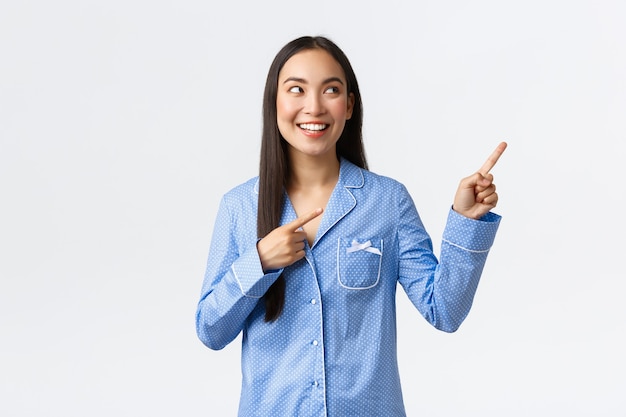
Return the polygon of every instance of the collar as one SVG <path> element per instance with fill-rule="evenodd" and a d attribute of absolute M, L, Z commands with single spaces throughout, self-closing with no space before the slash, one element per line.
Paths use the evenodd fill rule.
<path fill-rule="evenodd" d="M 363 174 L 362 169 L 352 163 L 341 156 L 340 161 L 340 171 L 339 175 L 338 184 L 340 184 L 346 188 L 362 188 L 364 185 L 364 178 Z M 258 195 L 259 191 L 259 179 L 258 176 L 254 186 L 254 193 Z"/>

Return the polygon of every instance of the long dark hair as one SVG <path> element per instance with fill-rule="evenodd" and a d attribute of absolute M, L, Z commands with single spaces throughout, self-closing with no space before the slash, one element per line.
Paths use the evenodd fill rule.
<path fill-rule="evenodd" d="M 290 178 L 290 169 L 286 142 L 279 132 L 276 105 L 279 73 L 288 59 L 302 50 L 321 49 L 329 53 L 340 65 L 345 73 L 348 94 L 354 94 L 354 106 L 351 119 L 347 120 L 343 131 L 336 145 L 337 157 L 342 157 L 362 168 L 368 169 L 362 138 L 362 124 L 363 118 L 361 97 L 356 77 L 348 58 L 336 44 L 327 38 L 319 36 L 315 37 L 305 36 L 289 42 L 278 52 L 269 69 L 264 92 L 263 107 L 263 125 L 260 161 L 257 236 L 262 238 L 279 226 L 283 208 L 285 190 Z M 265 322 L 275 321 L 283 311 L 285 292 L 285 279 L 281 275 L 265 294 Z"/>

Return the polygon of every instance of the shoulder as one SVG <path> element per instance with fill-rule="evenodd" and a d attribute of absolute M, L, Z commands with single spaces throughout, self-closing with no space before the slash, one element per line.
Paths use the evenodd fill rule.
<path fill-rule="evenodd" d="M 342 160 L 342 179 L 345 186 L 356 189 L 361 188 L 365 191 L 370 192 L 383 192 L 389 195 L 397 193 L 406 194 L 406 187 L 402 183 L 395 179 L 357 166 L 346 160 Z"/>
<path fill-rule="evenodd" d="M 374 185 L 385 188 L 396 190 L 404 189 L 406 187 L 401 182 L 393 178 L 370 171 L 364 170 L 363 169 L 366 182 L 370 182 L 373 186 Z"/>
<path fill-rule="evenodd" d="M 256 202 L 258 199 L 258 177 L 253 177 L 246 181 L 233 187 L 225 193 L 224 192 L 223 199 L 224 203 L 230 206 L 235 205 L 239 205 L 245 202 Z"/>

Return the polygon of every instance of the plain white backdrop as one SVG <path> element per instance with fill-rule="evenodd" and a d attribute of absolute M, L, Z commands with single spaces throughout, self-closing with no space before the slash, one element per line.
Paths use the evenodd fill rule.
<path fill-rule="evenodd" d="M 291 39 L 304 34 L 328 36 L 341 46 L 353 63 L 364 97 L 365 141 L 371 169 L 406 183 L 438 251 L 443 225 L 459 179 L 476 171 L 500 140 L 510 144 L 494 171 L 501 200 L 496 212 L 504 216 L 469 317 L 456 334 L 443 334 L 430 327 L 398 291 L 400 365 L 407 411 L 410 416 L 626 416 L 626 316 L 624 279 L 626 94 L 626 6 L 623 1 L 317 1 L 212 2 L 191 0 L 21 1 L 0 3 L 0 416 L 235 416 L 238 402 L 240 339 L 218 352 L 207 350 L 195 336 L 194 317 L 218 201 L 224 192 L 257 173 L 261 121 L 261 98 L 267 70 L 276 52 Z"/>

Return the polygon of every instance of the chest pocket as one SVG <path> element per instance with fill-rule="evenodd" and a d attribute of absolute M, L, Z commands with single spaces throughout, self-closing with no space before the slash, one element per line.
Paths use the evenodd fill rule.
<path fill-rule="evenodd" d="M 343 287 L 349 289 L 368 289 L 377 285 L 379 281 L 382 261 L 383 247 L 383 243 L 382 239 L 353 239 L 339 238 L 338 242 L 337 263 L 337 271 L 339 284 Z"/>

